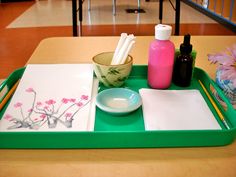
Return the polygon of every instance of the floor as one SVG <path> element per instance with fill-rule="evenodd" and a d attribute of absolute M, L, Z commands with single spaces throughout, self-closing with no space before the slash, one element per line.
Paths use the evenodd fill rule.
<path fill-rule="evenodd" d="M 71 4 L 70 0 L 39 0 L 37 1 L 33 1 L 5 3 L 0 3 L 0 78 L 6 78 L 12 71 L 25 65 L 30 56 L 41 40 L 49 37 L 60 36 L 72 36 Z M 125 9 L 133 8 L 137 8 L 137 1 L 131 1 L 121 0 L 117 1 L 116 17 L 112 15 L 112 1 L 108 0 L 91 0 L 91 10 L 88 11 L 87 1 L 84 2 L 83 9 L 83 36 L 107 36 L 118 35 L 122 32 L 132 33 L 137 36 L 140 35 L 154 35 L 154 28 L 155 24 L 159 23 L 158 16 L 158 10 L 159 0 L 150 0 L 150 2 L 141 1 L 141 8 L 147 12 L 145 13 L 137 13 L 127 14 Z M 181 3 L 181 19 L 180 34 L 183 35 L 187 33 L 194 35 L 234 35 L 236 34 L 222 26 L 211 19 L 201 14 L 183 3 Z M 172 25 L 174 28 L 174 12 L 168 1 L 164 1 L 163 23 Z"/>

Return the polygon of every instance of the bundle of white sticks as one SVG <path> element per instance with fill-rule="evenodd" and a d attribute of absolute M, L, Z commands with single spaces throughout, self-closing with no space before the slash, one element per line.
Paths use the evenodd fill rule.
<path fill-rule="evenodd" d="M 135 42 L 135 38 L 133 34 L 127 35 L 127 33 L 121 33 L 121 35 L 115 51 L 113 57 L 111 64 L 112 65 L 124 64 L 129 54 L 129 53 L 133 46 Z"/>

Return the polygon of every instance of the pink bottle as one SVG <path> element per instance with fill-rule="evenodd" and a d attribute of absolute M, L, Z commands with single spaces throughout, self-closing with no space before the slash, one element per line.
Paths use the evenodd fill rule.
<path fill-rule="evenodd" d="M 149 50 L 148 71 L 148 84 L 153 88 L 160 89 L 164 89 L 169 87 L 171 83 L 174 61 L 175 47 L 174 45 L 169 39 L 171 35 L 172 27 L 167 25 L 160 24 L 155 26 L 155 39 L 150 45 Z"/>

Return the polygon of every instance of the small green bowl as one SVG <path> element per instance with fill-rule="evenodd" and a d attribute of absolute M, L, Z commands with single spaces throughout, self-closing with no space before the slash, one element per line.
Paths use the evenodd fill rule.
<path fill-rule="evenodd" d="M 125 82 L 127 78 L 128 78 L 132 68 L 133 60 L 132 56 L 128 55 L 128 56 L 125 63 L 123 64 L 115 65 L 111 65 L 111 63 L 113 56 L 114 52 L 103 52 L 105 53 L 101 53 L 93 57 L 93 65 L 94 71 L 99 81 L 103 83 L 106 87 L 118 87 L 122 86 Z"/>

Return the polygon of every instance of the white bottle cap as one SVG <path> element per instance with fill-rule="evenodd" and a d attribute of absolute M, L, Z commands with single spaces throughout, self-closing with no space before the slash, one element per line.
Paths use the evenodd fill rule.
<path fill-rule="evenodd" d="M 155 39 L 162 40 L 169 40 L 170 36 L 171 36 L 172 28 L 171 26 L 162 24 L 159 24 L 155 26 Z"/>

